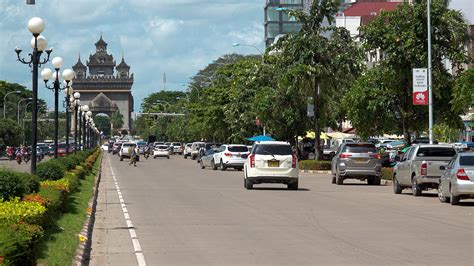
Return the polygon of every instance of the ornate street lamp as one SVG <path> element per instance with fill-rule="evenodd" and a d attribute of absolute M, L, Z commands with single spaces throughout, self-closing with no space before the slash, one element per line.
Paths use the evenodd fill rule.
<path fill-rule="evenodd" d="M 75 126 L 74 132 L 75 146 L 74 153 L 76 153 L 78 146 L 78 122 L 79 114 L 80 98 L 80 94 L 79 92 L 75 92 L 73 96 L 74 99 L 73 104 L 74 108 Z"/>
<path fill-rule="evenodd" d="M 52 72 L 48 67 L 42 70 L 41 74 L 45 83 L 45 87 L 49 89 L 54 91 L 55 115 L 54 140 L 54 144 L 55 148 L 54 153 L 54 158 L 57 159 L 58 157 L 58 143 L 59 117 L 59 90 L 65 90 L 69 88 L 71 82 L 75 75 L 74 71 L 70 69 L 65 69 L 63 72 L 63 77 L 66 84 L 65 86 L 61 86 L 60 81 L 61 75 L 59 71 L 63 64 L 63 59 L 60 57 L 55 57 L 52 61 L 53 67 L 54 65 L 55 72 Z M 54 82 L 52 86 L 48 86 L 48 80 L 53 78 Z"/>
<path fill-rule="evenodd" d="M 82 124 L 82 144 L 84 147 L 85 150 L 86 135 L 85 128 L 86 119 L 86 115 L 89 110 L 89 106 L 88 105 L 84 105 L 82 106 L 81 107 L 81 112 L 80 119 L 83 119 L 81 120 L 80 120 Z"/>
<path fill-rule="evenodd" d="M 87 111 L 86 115 L 87 117 L 87 131 L 86 140 L 87 148 L 90 149 L 91 147 L 91 142 L 90 144 L 91 139 L 90 136 L 92 129 L 91 129 L 94 124 L 92 117 L 92 113 L 91 111 Z"/>
<path fill-rule="evenodd" d="M 31 138 L 32 146 L 31 153 L 32 151 L 31 164 L 31 173 L 34 174 L 36 173 L 37 153 L 37 116 L 38 84 L 38 68 L 49 61 L 50 56 L 52 49 L 46 49 L 48 44 L 46 39 L 40 34 L 45 28 L 45 24 L 42 18 L 36 17 L 32 17 L 28 22 L 28 27 L 29 31 L 33 34 L 33 38 L 31 40 L 31 45 L 33 49 L 33 52 L 29 54 L 30 58 L 29 60 L 24 60 L 26 59 L 20 57 L 21 49 L 17 47 L 15 49 L 16 55 L 17 53 L 17 58 L 21 63 L 29 65 L 32 69 L 32 92 L 33 96 L 32 98 L 33 102 L 32 109 L 32 134 Z M 45 50 L 47 57 L 43 60 L 40 59 L 41 55 Z"/>
<path fill-rule="evenodd" d="M 30 97 L 31 98 L 24 98 L 18 101 L 17 108 L 17 122 L 19 125 L 20 115 L 20 106 L 21 102 L 29 100 L 30 100 L 34 99 Z"/>
<path fill-rule="evenodd" d="M 66 90 L 64 90 L 65 95 L 65 99 L 64 101 L 65 105 L 66 125 L 65 129 L 66 145 L 66 150 L 67 154 L 69 154 L 70 148 L 69 142 L 70 128 L 70 121 L 69 110 L 74 101 L 74 97 L 69 95 L 72 95 L 73 89 L 71 86 L 72 85 L 72 81 L 70 81 L 69 86 Z"/>

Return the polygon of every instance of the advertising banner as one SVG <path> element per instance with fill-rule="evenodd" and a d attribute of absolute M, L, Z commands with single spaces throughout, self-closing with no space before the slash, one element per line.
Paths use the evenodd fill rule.
<path fill-rule="evenodd" d="M 413 71 L 413 105 L 428 105 L 428 70 L 425 68 L 414 68 Z"/>

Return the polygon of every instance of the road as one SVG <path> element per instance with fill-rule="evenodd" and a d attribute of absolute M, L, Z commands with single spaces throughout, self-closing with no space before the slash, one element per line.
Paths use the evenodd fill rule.
<path fill-rule="evenodd" d="M 242 172 L 230 170 L 225 172 L 199 168 L 196 162 L 178 157 L 167 159 L 151 159 L 139 163 L 138 167 L 129 166 L 127 161 L 119 162 L 118 157 L 105 154 L 103 162 L 103 174 L 100 186 L 96 222 L 94 227 L 91 265 L 146 265 L 165 265 L 169 264 L 190 265 L 226 265 L 230 264 L 249 265 L 275 264 L 294 265 L 380 265 L 393 264 L 416 265 L 422 264 L 439 265 L 474 265 L 474 201 L 463 201 L 459 207 L 440 203 L 434 192 L 418 198 L 411 196 L 408 190 L 402 195 L 394 195 L 391 187 L 369 186 L 357 181 L 341 186 L 331 185 L 329 175 L 301 174 L 299 191 L 289 191 L 278 185 L 257 185 L 255 190 L 248 191 L 243 188 Z M 123 200 L 121 205 L 118 190 Z"/>

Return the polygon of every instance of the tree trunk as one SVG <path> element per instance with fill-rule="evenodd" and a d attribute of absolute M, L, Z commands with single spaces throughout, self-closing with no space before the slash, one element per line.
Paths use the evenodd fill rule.
<path fill-rule="evenodd" d="M 320 140 L 320 131 L 321 131 L 319 123 L 319 99 L 320 95 L 319 84 L 316 77 L 315 77 L 314 82 L 314 94 L 315 92 L 314 99 L 314 107 L 315 127 L 315 160 L 319 160 L 322 158 Z"/>

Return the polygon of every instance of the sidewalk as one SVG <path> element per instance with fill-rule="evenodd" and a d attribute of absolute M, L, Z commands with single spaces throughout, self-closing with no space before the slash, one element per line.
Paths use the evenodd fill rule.
<path fill-rule="evenodd" d="M 89 265 L 137 265 L 137 261 L 128 227 L 124 217 L 121 204 L 112 174 L 107 153 L 102 160 L 102 178 L 99 186 L 95 222 L 92 237 L 92 242 L 91 259 Z"/>

